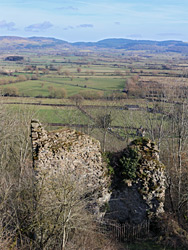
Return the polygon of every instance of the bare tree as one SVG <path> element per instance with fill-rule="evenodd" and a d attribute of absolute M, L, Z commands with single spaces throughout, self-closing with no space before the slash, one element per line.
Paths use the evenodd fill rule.
<path fill-rule="evenodd" d="M 169 149 L 170 149 L 169 155 L 167 155 L 167 160 L 170 156 L 170 161 L 173 167 L 169 169 L 169 175 L 171 178 L 173 185 L 171 186 L 173 195 L 172 199 L 174 204 L 173 205 L 174 209 L 176 209 L 179 217 L 181 216 L 180 212 L 180 208 L 181 208 L 188 188 L 187 181 L 188 174 L 186 170 L 187 163 L 188 157 L 187 152 L 188 146 L 187 148 L 188 142 L 188 104 L 186 99 L 181 97 L 178 102 L 173 104 L 173 109 L 171 109 L 171 113 L 169 121 L 170 123 L 169 131 L 169 135 L 167 140 Z M 180 93 L 177 94 L 180 95 Z"/>
<path fill-rule="evenodd" d="M 1 141 L 0 154 L 0 167 L 1 171 L 0 184 L 0 249 L 10 249 L 21 250 L 26 249 L 30 250 L 45 249 L 53 249 L 62 250 L 66 249 L 67 244 L 80 237 L 88 231 L 92 232 L 93 228 L 93 217 L 87 210 L 89 204 L 92 199 L 92 190 L 86 186 L 84 176 L 73 175 L 67 166 L 66 170 L 62 165 L 54 175 L 48 175 L 42 171 L 40 174 L 40 180 L 37 179 L 33 172 L 31 156 L 30 133 L 30 121 L 34 114 L 28 114 L 28 110 L 23 109 L 19 112 L 12 112 L 1 104 L 0 111 L 0 137 Z M 80 241 L 79 244 L 84 244 L 86 243 Z"/>
<path fill-rule="evenodd" d="M 83 96 L 79 94 L 76 94 L 70 97 L 70 99 L 75 102 L 75 105 L 79 107 L 80 105 L 81 107 L 82 102 L 83 104 L 84 98 Z"/>
<path fill-rule="evenodd" d="M 53 249 L 55 246 L 55 249 L 64 250 L 68 242 L 73 237 L 75 232 L 88 230 L 92 222 L 92 216 L 87 212 L 86 207 L 88 204 L 88 199 L 92 199 L 88 195 L 88 193 L 92 193 L 85 184 L 84 178 L 72 174 L 72 171 L 67 168 L 58 167 L 58 171 L 53 175 L 47 175 L 40 172 L 40 181 L 36 185 L 36 201 L 36 208 L 34 212 L 32 227 L 32 231 L 35 232 L 35 239 L 34 246 L 40 246 L 40 249 Z"/>
<path fill-rule="evenodd" d="M 22 247 L 23 250 L 29 241 L 27 232 L 29 234 L 28 226 L 30 223 L 30 214 L 32 206 L 32 172 L 31 151 L 30 138 L 29 139 L 30 130 L 29 121 L 33 115 L 24 109 L 16 112 L 9 109 L 2 105 L 1 104 L 0 115 L 0 128 L 1 126 L 0 135 L 1 144 L 0 151 L 0 167 L 1 171 L 0 182 L 0 219 L 1 240 L 3 243 L 6 239 L 10 239 L 7 244 L 10 244 L 16 248 Z"/>
<path fill-rule="evenodd" d="M 81 68 L 79 66 L 77 69 L 77 73 L 81 73 Z"/>
<path fill-rule="evenodd" d="M 111 126 L 112 120 L 111 113 L 107 114 L 101 115 L 99 115 L 96 120 L 96 124 L 98 128 L 99 126 L 100 130 L 101 128 L 103 132 L 103 138 L 102 149 L 104 153 L 105 151 L 106 141 L 107 133 Z"/>
<path fill-rule="evenodd" d="M 188 156 L 187 154 L 188 136 L 187 129 L 188 131 L 188 104 L 186 94 L 184 90 L 180 87 L 177 88 L 169 86 L 158 89 L 160 91 L 157 91 L 156 87 L 153 91 L 154 95 L 152 95 L 152 89 L 149 90 L 150 95 L 150 101 L 146 112 L 145 110 L 144 118 L 146 121 L 146 125 L 147 133 L 151 139 L 156 141 L 160 150 L 160 157 L 167 167 L 166 170 L 167 175 L 168 195 L 169 204 L 168 205 L 168 209 L 172 211 L 178 215 L 179 219 L 183 217 L 183 215 L 180 210 L 182 210 L 186 203 L 185 201 L 186 193 L 188 189 L 187 181 L 188 175 L 186 168 Z"/>

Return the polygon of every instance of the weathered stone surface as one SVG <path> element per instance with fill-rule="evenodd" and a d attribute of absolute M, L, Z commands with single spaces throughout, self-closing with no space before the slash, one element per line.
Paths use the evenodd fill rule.
<path fill-rule="evenodd" d="M 74 175 L 84 179 L 85 187 L 96 194 L 96 198 L 93 202 L 92 210 L 99 216 L 101 216 L 100 209 L 104 202 L 108 202 L 110 195 L 108 191 L 109 179 L 106 174 L 106 168 L 103 166 L 102 161 L 99 142 L 92 138 L 79 132 L 72 130 L 67 129 L 61 130 L 54 132 L 46 132 L 38 121 L 32 121 L 31 126 L 31 131 L 33 151 L 34 167 L 35 172 L 38 180 L 49 181 L 47 180 L 58 174 L 58 170 L 67 169 Z"/>
<path fill-rule="evenodd" d="M 104 215 L 108 218 L 122 222 L 128 222 L 138 224 L 147 219 L 153 216 L 157 216 L 164 212 L 165 182 L 165 170 L 164 166 L 159 160 L 159 153 L 155 144 L 148 139 L 142 138 L 134 141 L 124 151 L 114 154 L 111 164 L 115 171 L 112 179 L 112 183 L 110 187 L 110 178 L 107 173 L 105 165 L 102 160 L 99 142 L 92 138 L 79 132 L 72 130 L 66 129 L 53 132 L 46 132 L 38 121 L 32 121 L 31 126 L 31 132 L 33 152 L 34 168 L 38 185 L 42 182 L 46 184 L 59 174 L 68 169 L 72 175 L 84 180 L 84 184 L 87 189 L 94 194 L 94 199 L 89 203 L 88 207 L 99 217 Z M 128 178 L 124 166 L 130 163 L 130 168 L 136 165 L 136 169 L 131 173 L 133 178 Z M 46 190 L 46 195 L 50 194 L 50 190 Z M 124 163 L 120 160 L 124 158 Z"/>
<path fill-rule="evenodd" d="M 109 203 L 109 210 L 106 217 L 116 220 L 120 222 L 129 222 L 134 224 L 138 224 L 154 216 L 158 216 L 164 212 L 165 186 L 165 168 L 163 164 L 159 161 L 159 153 L 157 148 L 155 144 L 148 139 L 142 138 L 134 141 L 128 146 L 128 148 L 114 156 L 114 162 L 111 163 L 115 165 L 115 173 L 113 182 L 112 187 L 112 194 Z M 129 162 L 129 169 L 133 166 L 132 162 L 135 160 L 131 152 L 136 152 L 137 162 L 135 161 L 137 165 L 134 178 L 128 178 L 125 174 L 126 170 L 125 168 Z M 121 159 L 125 157 L 124 159 L 129 159 L 130 162 L 125 160 L 125 167 L 120 164 L 121 160 L 116 159 L 119 157 Z"/>

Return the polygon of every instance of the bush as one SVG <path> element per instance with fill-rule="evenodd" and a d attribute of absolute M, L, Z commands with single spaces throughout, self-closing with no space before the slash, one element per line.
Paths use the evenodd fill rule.
<path fill-rule="evenodd" d="M 55 97 L 58 98 L 65 98 L 67 95 L 67 93 L 65 89 L 63 88 L 58 88 L 60 89 L 56 89 L 55 93 Z"/>
<path fill-rule="evenodd" d="M 137 175 L 136 175 L 138 163 L 140 158 L 137 151 L 135 149 L 129 148 L 127 153 L 128 154 L 124 156 L 118 161 L 120 161 L 120 165 L 123 177 L 125 178 L 123 179 L 128 179 L 133 180 L 135 179 Z"/>
<path fill-rule="evenodd" d="M 107 170 L 108 170 L 108 174 L 109 176 L 113 176 L 115 173 L 114 169 L 111 165 L 112 157 L 113 159 L 113 154 L 109 152 L 103 152 L 102 156 L 103 160 L 106 164 Z"/>
<path fill-rule="evenodd" d="M 80 91 L 79 94 L 80 95 L 86 99 L 92 100 L 97 99 L 99 99 L 103 97 L 104 93 L 101 91 L 91 91 L 87 90 L 89 91 Z"/>
<path fill-rule="evenodd" d="M 48 89 L 50 93 L 50 97 L 55 98 L 65 98 L 67 94 L 66 90 L 63 88 L 59 88 L 49 87 Z"/>
<path fill-rule="evenodd" d="M 38 80 L 38 76 L 35 74 L 34 73 L 31 77 L 31 80 Z"/>
<path fill-rule="evenodd" d="M 79 94 L 76 94 L 72 96 L 71 95 L 70 99 L 75 102 L 76 106 L 80 106 L 84 100 L 84 97 L 83 96 Z"/>
<path fill-rule="evenodd" d="M 3 89 L 3 92 L 5 96 L 19 96 L 19 93 L 17 88 L 15 87 L 7 87 Z"/>
<path fill-rule="evenodd" d="M 20 75 L 17 77 L 18 81 L 27 81 L 28 80 L 26 76 L 24 75 Z"/>
<path fill-rule="evenodd" d="M 117 92 L 113 92 L 115 93 L 109 94 L 105 97 L 109 100 L 117 100 L 126 99 L 127 98 L 127 94 L 125 93 Z"/>

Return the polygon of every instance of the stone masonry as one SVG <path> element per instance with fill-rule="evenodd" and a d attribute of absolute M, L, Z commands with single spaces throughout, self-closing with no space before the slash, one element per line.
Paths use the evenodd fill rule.
<path fill-rule="evenodd" d="M 115 171 L 114 180 L 112 186 L 112 192 L 111 197 L 109 203 L 109 211 L 106 215 L 107 217 L 112 219 L 117 220 L 122 223 L 126 221 L 132 224 L 139 224 L 146 220 L 151 219 L 156 216 L 157 217 L 164 213 L 165 192 L 166 188 L 165 167 L 159 160 L 159 152 L 155 143 L 145 138 L 139 138 L 134 140 L 130 145 L 121 152 L 114 156 L 114 161 Z M 129 155 L 132 151 L 136 152 L 137 158 L 135 173 L 134 178 L 129 178 L 125 176 L 126 169 L 119 163 L 117 158 L 122 159 L 123 156 L 125 160 L 130 158 L 129 169 L 131 168 L 131 163 L 134 159 L 134 157 Z M 125 161 L 125 163 L 129 161 Z"/>
<path fill-rule="evenodd" d="M 102 159 L 100 150 L 100 146 L 99 142 L 92 138 L 79 132 L 72 130 L 67 129 L 50 132 L 47 132 L 37 120 L 32 120 L 31 125 L 31 134 L 33 151 L 34 169 L 36 177 L 38 183 L 41 181 L 47 181 L 57 176 L 60 170 L 62 172 L 68 169 L 70 173 L 85 181 L 84 182 L 85 188 L 86 188 L 95 195 L 95 200 L 92 201 L 93 203 L 92 211 L 100 217 L 102 215 L 100 212 L 100 207 L 106 202 L 108 202 L 110 195 L 108 191 L 108 185 L 109 181 L 102 163 Z"/>
<path fill-rule="evenodd" d="M 138 224 L 147 219 L 153 216 L 157 216 L 164 212 L 165 184 L 165 170 L 164 166 L 159 160 L 159 155 L 156 145 L 148 139 L 142 138 L 134 141 L 126 148 L 122 151 L 113 154 L 113 159 L 110 164 L 114 171 L 114 175 L 109 176 L 106 166 L 103 162 L 100 147 L 100 143 L 96 140 L 86 135 L 76 131 L 68 129 L 47 132 L 37 120 L 31 121 L 31 131 L 33 154 L 34 171 L 36 178 L 36 185 L 43 183 L 47 187 L 49 182 L 61 175 L 68 170 L 71 175 L 84 181 L 84 186 L 93 197 L 88 206 L 91 211 L 99 218 L 106 214 L 106 217 L 121 222 L 129 222 L 134 224 Z M 124 166 L 120 164 L 120 159 L 125 159 L 125 164 L 127 164 L 126 158 L 132 160 L 130 154 L 133 150 L 137 152 L 138 160 L 136 170 L 136 177 L 132 179 L 126 178 Z M 46 198 L 50 194 L 50 190 L 46 189 Z"/>

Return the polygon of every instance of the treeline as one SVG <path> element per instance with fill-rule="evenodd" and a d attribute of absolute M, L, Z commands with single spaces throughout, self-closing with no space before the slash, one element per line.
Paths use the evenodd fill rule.
<path fill-rule="evenodd" d="M 0 86 L 7 85 L 19 82 L 24 82 L 30 80 L 38 80 L 38 76 L 34 74 L 32 75 L 20 75 L 9 77 L 0 78 Z M 5 96 L 18 96 L 20 95 L 19 92 L 18 88 L 14 86 L 6 86 L 8 87 L 1 88 L 1 93 Z"/>
<path fill-rule="evenodd" d="M 19 75 L 11 77 L 6 77 L 0 78 L 0 85 L 5 85 L 14 83 L 26 81 L 31 80 L 38 80 L 38 76 L 35 74 L 31 75 Z"/>
<path fill-rule="evenodd" d="M 127 98 L 133 98 L 131 97 L 138 98 L 151 98 L 155 97 L 156 99 L 159 97 L 166 97 L 167 99 L 177 97 L 176 93 L 175 91 L 174 96 L 169 97 L 171 96 L 169 94 L 171 91 L 171 95 L 174 91 L 174 89 L 179 89 L 183 94 L 184 92 L 184 97 L 188 97 L 188 87 L 184 84 L 183 83 L 178 86 L 171 84 L 170 86 L 170 82 L 166 83 L 163 84 L 156 81 L 145 82 L 145 81 L 140 80 L 139 75 L 134 75 L 126 80 L 125 85 L 125 87 L 123 91 L 127 94 Z M 182 98 L 182 94 L 181 93 L 180 98 Z"/>

